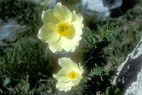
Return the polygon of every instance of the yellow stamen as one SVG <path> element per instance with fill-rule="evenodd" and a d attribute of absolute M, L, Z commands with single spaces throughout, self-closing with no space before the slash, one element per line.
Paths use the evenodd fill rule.
<path fill-rule="evenodd" d="M 65 22 L 61 22 L 57 24 L 56 29 L 56 33 L 57 31 L 60 35 L 61 36 L 67 36 L 71 31 L 71 27 L 69 23 Z"/>
<path fill-rule="evenodd" d="M 74 79 L 77 77 L 78 73 L 74 71 L 72 71 L 68 73 L 67 76 L 69 78 L 73 80 Z"/>

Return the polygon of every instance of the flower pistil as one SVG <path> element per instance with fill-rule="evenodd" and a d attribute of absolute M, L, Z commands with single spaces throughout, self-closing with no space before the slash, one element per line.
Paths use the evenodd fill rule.
<path fill-rule="evenodd" d="M 56 26 L 56 32 L 59 33 L 60 36 L 66 36 L 71 33 L 71 27 L 69 23 L 65 22 L 61 21 L 63 22 L 58 23 Z"/>

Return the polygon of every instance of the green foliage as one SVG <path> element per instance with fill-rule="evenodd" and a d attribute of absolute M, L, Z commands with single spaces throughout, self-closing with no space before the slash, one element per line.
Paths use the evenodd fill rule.
<path fill-rule="evenodd" d="M 24 2 L 26 1 L 19 2 L 16 0 L 1 0 L 0 5 L 1 6 L 0 10 L 1 14 L 0 15 L 1 19 L 8 20 L 6 19 L 12 18 L 12 17 L 17 19 L 20 20 L 24 21 L 24 23 L 28 23 L 29 22 L 35 21 L 36 18 L 33 17 L 36 17 L 35 14 L 31 14 L 31 13 L 35 13 L 35 8 L 34 10 L 35 5 L 30 3 Z M 31 18 L 30 20 L 28 19 Z M 21 15 L 22 14 L 24 15 Z"/>
<path fill-rule="evenodd" d="M 121 91 L 116 87 L 114 86 L 110 86 L 112 87 L 108 87 L 102 95 L 121 95 Z"/>
<path fill-rule="evenodd" d="M 19 40 L 14 43 L 9 44 L 9 47 L 3 50 L 3 57 L 0 58 L 0 77 L 2 85 L 0 86 L 2 87 L 4 91 L 3 94 L 4 94 L 8 93 L 5 91 L 10 91 L 10 93 L 15 93 L 15 89 L 16 91 L 18 89 L 17 93 L 21 93 L 19 91 L 26 93 L 28 92 L 29 88 L 33 88 L 36 84 L 41 78 L 46 78 L 43 76 L 47 76 L 50 77 L 52 73 L 52 61 L 53 60 L 49 61 L 49 56 L 47 51 L 45 51 L 46 46 L 42 44 L 39 44 L 35 39 L 27 38 L 19 38 L 17 39 Z M 20 85 L 20 89 L 19 87 Z"/>
<path fill-rule="evenodd" d="M 104 22 L 107 24 L 102 23 L 97 25 L 97 26 L 96 30 L 91 29 L 87 28 L 84 29 L 84 33 L 83 40 L 82 44 L 84 49 L 83 59 L 84 67 L 86 68 L 87 76 L 84 86 L 84 88 L 83 92 L 88 95 L 88 94 L 91 95 L 120 95 L 120 93 L 121 91 L 116 87 L 111 86 L 111 82 L 116 72 L 116 68 L 125 58 L 125 57 L 129 52 L 129 51 L 133 49 L 133 46 L 135 46 L 137 41 L 140 39 L 141 35 L 137 35 L 142 32 L 141 31 L 139 24 L 132 24 L 130 28 L 127 28 L 130 30 L 125 30 L 123 26 L 123 24 L 117 24 L 114 22 Z"/>
<path fill-rule="evenodd" d="M 83 62 L 87 68 L 88 71 L 87 76 L 87 81 L 86 81 L 84 86 L 84 90 L 83 90 L 85 94 L 94 95 L 98 93 L 108 93 L 106 89 L 110 90 L 109 89 L 111 85 L 111 83 L 110 81 L 115 72 L 116 71 L 110 69 L 114 66 L 110 63 L 106 63 L 108 62 L 108 58 L 112 55 L 107 54 L 105 50 L 111 43 L 112 39 L 109 38 L 109 36 L 114 34 L 119 30 L 118 26 L 114 23 L 108 23 L 104 25 L 98 25 L 98 26 L 97 30 L 90 30 L 89 28 L 85 28 L 84 33 L 85 34 L 83 38 L 84 44 L 87 44 L 83 46 L 86 46 L 84 51 L 85 51 L 83 55 Z M 115 94 L 118 95 L 120 94 Z"/>
<path fill-rule="evenodd" d="M 118 30 L 118 26 L 117 26 L 114 24 L 110 23 L 110 24 L 108 23 L 103 26 L 99 26 L 98 24 L 98 29 L 96 30 L 90 30 L 89 28 L 85 28 L 84 31 L 83 42 L 82 42 L 84 47 L 82 48 L 85 48 L 84 56 L 83 57 L 84 63 L 86 66 L 87 67 L 90 69 L 94 68 L 95 64 L 100 65 L 98 66 L 103 66 L 105 63 L 106 65 L 107 59 L 108 54 L 106 54 L 104 48 L 105 50 L 105 47 L 109 45 L 110 41 L 108 40 L 107 39 L 108 36 L 113 34 L 114 33 Z"/>
<path fill-rule="evenodd" d="M 129 9 L 125 15 L 124 15 L 126 20 L 131 20 L 138 19 L 142 18 L 142 14 L 141 16 L 142 12 L 142 7 L 141 9 L 142 2 L 139 1 L 137 5 L 137 6 L 130 10 Z"/>
<path fill-rule="evenodd" d="M 0 19 L 4 20 L 5 21 L 9 20 L 10 19 L 15 19 L 19 24 L 26 25 L 26 27 L 27 27 L 31 29 L 35 32 L 39 28 L 38 26 L 40 25 L 39 18 L 40 17 L 38 13 L 41 13 L 39 12 L 40 8 L 38 8 L 37 4 L 27 2 L 23 0 L 0 0 Z"/>

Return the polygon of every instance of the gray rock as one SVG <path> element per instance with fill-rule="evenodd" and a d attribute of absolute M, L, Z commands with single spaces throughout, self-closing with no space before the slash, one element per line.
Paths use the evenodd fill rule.
<path fill-rule="evenodd" d="M 6 47 L 8 45 L 5 43 L 0 41 L 0 47 Z"/>
<path fill-rule="evenodd" d="M 110 16 L 110 11 L 109 10 L 117 8 L 121 6 L 122 4 L 122 0 L 82 0 L 82 4 L 84 12 L 85 13 L 91 15 L 95 13 L 96 12 L 103 16 Z"/>
<path fill-rule="evenodd" d="M 18 25 L 16 21 L 14 20 L 10 20 L 6 23 L 3 23 L 0 27 L 0 41 L 6 40 L 11 41 L 9 40 L 13 40 L 13 39 L 16 35 L 18 33 L 25 31 L 25 29 L 26 27 L 22 25 Z M 1 43 L 2 43 L 2 42 L 1 41 Z"/>
<path fill-rule="evenodd" d="M 142 95 L 142 68 L 140 72 L 139 72 L 137 76 L 137 80 L 134 82 L 130 84 L 132 85 L 128 87 L 128 90 L 127 88 L 124 95 Z"/>
<path fill-rule="evenodd" d="M 122 4 L 122 0 L 103 0 L 103 5 L 107 7 L 108 7 L 109 11 L 111 9 L 114 9 L 120 7 Z"/>
<path fill-rule="evenodd" d="M 17 1 L 22 1 L 31 2 L 39 4 L 41 2 L 45 0 L 19 0 Z"/>
<path fill-rule="evenodd" d="M 114 80 L 113 83 L 113 84 L 118 86 L 122 91 L 122 95 L 142 95 L 142 37 L 141 39 L 135 48 L 132 52 L 132 53 L 129 54 L 124 62 L 119 66 L 118 70 L 117 75 Z"/>
<path fill-rule="evenodd" d="M 48 6 L 48 4 L 50 8 L 51 7 L 55 6 L 55 5 L 57 2 L 57 0 L 17 0 L 19 1 L 23 1 L 30 2 L 42 5 L 43 6 Z"/>
<path fill-rule="evenodd" d="M 41 2 L 41 5 L 46 7 L 47 5 L 48 8 L 52 8 L 57 4 L 57 0 L 43 0 L 45 1 Z"/>

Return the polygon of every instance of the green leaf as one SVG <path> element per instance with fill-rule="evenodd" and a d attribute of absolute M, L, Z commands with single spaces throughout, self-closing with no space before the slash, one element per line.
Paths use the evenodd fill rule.
<path fill-rule="evenodd" d="M 12 80 L 8 77 L 7 76 L 4 80 L 3 85 L 4 86 L 6 87 L 11 81 Z"/>

